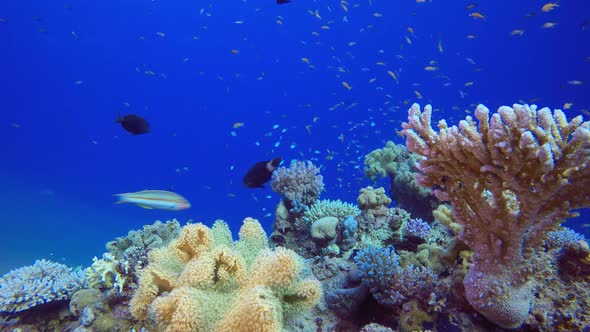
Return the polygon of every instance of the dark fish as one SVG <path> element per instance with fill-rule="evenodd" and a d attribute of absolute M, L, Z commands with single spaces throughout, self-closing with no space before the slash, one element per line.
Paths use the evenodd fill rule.
<path fill-rule="evenodd" d="M 290 0 L 276 0 L 276 3 L 279 4 L 283 4 L 291 2 Z"/>
<path fill-rule="evenodd" d="M 246 174 L 243 179 L 244 186 L 248 188 L 264 188 L 264 183 L 268 182 L 270 179 L 274 170 L 278 167 L 282 160 L 281 157 L 278 157 L 269 161 L 264 161 L 254 164 Z"/>
<path fill-rule="evenodd" d="M 139 116 L 134 114 L 129 114 L 122 117 L 119 115 L 115 123 L 121 123 L 122 127 L 127 131 L 135 135 L 145 134 L 150 132 L 149 124 L 146 120 Z"/>

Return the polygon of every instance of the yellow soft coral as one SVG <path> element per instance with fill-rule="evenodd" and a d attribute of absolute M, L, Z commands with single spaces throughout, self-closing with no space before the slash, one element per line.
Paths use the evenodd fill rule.
<path fill-rule="evenodd" d="M 590 206 L 590 122 L 583 122 L 581 115 L 569 121 L 561 110 L 550 111 L 547 107 L 537 111 L 536 106 L 518 105 L 501 107 L 490 118 L 488 109 L 479 104 L 475 112 L 479 127 L 470 116 L 460 122 L 458 126 L 448 127 L 444 119 L 438 123 L 438 132 L 431 127 L 431 108 L 428 104 L 422 113 L 416 103 L 409 110 L 408 122 L 402 125 L 408 149 L 427 158 L 420 161 L 417 179 L 421 185 L 432 188 L 439 200 L 451 202 L 454 221 L 461 225 L 459 237 L 474 250 L 474 264 L 464 281 L 466 296 L 471 305 L 497 324 L 507 328 L 519 327 L 528 315 L 533 286 L 528 277 L 533 269 L 528 258 L 542 242 L 546 233 L 573 215 L 570 210 Z"/>
<path fill-rule="evenodd" d="M 230 310 L 220 322 L 217 329 L 218 332 L 233 332 L 237 331 L 244 332 L 279 332 L 282 328 L 282 309 L 279 301 L 270 289 L 261 286 L 257 286 L 241 292 Z"/>
<path fill-rule="evenodd" d="M 141 273 L 139 285 L 131 301 L 131 312 L 138 320 L 146 319 L 150 311 L 158 327 L 167 331 L 279 331 L 283 328 L 284 314 L 303 309 L 315 304 L 321 295 L 321 287 L 317 280 L 300 280 L 301 263 L 299 256 L 291 250 L 280 248 L 269 250 L 266 234 L 257 220 L 248 217 L 241 228 L 239 241 L 231 242 L 227 226 L 218 221 L 212 230 L 201 224 L 185 226 L 179 238 L 166 247 L 154 250 L 149 257 L 149 264 Z"/>
<path fill-rule="evenodd" d="M 183 261 L 187 262 L 193 258 L 198 257 L 209 249 L 212 244 L 212 237 L 211 230 L 201 223 L 196 224 L 189 224 L 184 227 L 178 239 L 173 242 L 175 255 Z"/>

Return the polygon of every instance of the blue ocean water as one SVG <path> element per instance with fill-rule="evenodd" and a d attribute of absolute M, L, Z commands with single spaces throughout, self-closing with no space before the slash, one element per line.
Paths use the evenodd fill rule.
<path fill-rule="evenodd" d="M 362 173 L 363 156 L 389 141 L 404 142 L 396 135 L 411 103 L 432 104 L 437 110 L 434 117 L 455 124 L 482 102 L 492 110 L 521 101 L 558 109 L 571 102 L 567 116 L 590 116 L 590 8 L 584 0 L 561 2 L 553 11 L 541 12 L 541 1 L 500 2 L 483 0 L 467 11 L 468 1 L 310 1 L 296 0 L 280 6 L 273 1 L 135 1 L 0 1 L 0 208 L 0 273 L 45 257 L 72 265 L 88 265 L 92 256 L 101 256 L 106 242 L 158 219 L 196 220 L 210 224 L 217 218 L 225 219 L 236 231 L 245 217 L 258 218 L 270 231 L 274 208 L 281 198 L 269 189 L 245 189 L 240 180 L 253 163 L 280 155 L 287 161 L 308 159 L 321 166 L 326 188 L 322 197 L 354 202 L 359 189 L 372 183 Z M 147 189 L 174 190 L 191 200 L 192 208 L 178 212 L 145 210 L 133 205 L 114 205 L 114 194 Z M 133 137 L 114 122 L 118 114 L 140 114 L 151 123 L 152 133 Z M 582 232 L 588 212 L 566 224 Z M 484 20 L 469 16 L 474 12 L 483 14 Z M 547 23 L 556 23 L 554 28 L 542 28 Z M 388 187 L 386 178 L 376 185 Z"/>

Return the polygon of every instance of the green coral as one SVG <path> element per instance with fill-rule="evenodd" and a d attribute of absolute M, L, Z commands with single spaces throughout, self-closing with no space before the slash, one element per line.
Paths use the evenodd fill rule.
<path fill-rule="evenodd" d="M 349 216 L 357 216 L 362 213 L 359 208 L 355 205 L 337 200 L 320 200 L 312 205 L 310 208 L 305 211 L 301 218 L 304 222 L 310 223 L 314 222 L 325 217 L 336 217 L 339 221 L 343 221 Z"/>
<path fill-rule="evenodd" d="M 129 252 L 139 248 L 143 249 L 147 251 L 167 245 L 171 240 L 177 237 L 180 231 L 180 223 L 175 219 L 166 221 L 165 223 L 158 221 L 151 225 L 145 225 L 142 230 L 132 230 L 128 232 L 127 236 L 123 237 L 119 237 L 114 240 L 107 243 L 106 248 L 116 260 L 120 260 L 126 252 Z"/>
<path fill-rule="evenodd" d="M 389 175 L 391 182 L 391 196 L 397 203 L 401 207 L 411 212 L 413 216 L 425 219 L 430 219 L 432 211 L 438 205 L 436 199 L 431 194 L 431 189 L 420 186 L 416 181 L 414 174 L 417 172 L 416 164 L 421 158 L 419 155 L 409 152 L 405 146 L 388 141 L 383 149 L 376 149 L 365 156 L 364 165 L 364 171 L 366 176 L 375 182 L 378 176 L 384 178 Z"/>

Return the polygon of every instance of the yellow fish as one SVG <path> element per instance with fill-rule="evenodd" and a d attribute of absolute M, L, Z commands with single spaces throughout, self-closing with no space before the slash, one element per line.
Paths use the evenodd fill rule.
<path fill-rule="evenodd" d="M 191 205 L 185 198 L 176 193 L 162 190 L 144 190 L 139 192 L 115 194 L 118 198 L 117 204 L 128 203 L 132 203 L 146 209 L 159 209 L 173 211 L 177 211 L 189 208 Z"/>
<path fill-rule="evenodd" d="M 544 5 L 543 5 L 541 9 L 543 13 L 544 12 L 548 12 L 560 6 L 556 3 L 548 3 Z"/>
<path fill-rule="evenodd" d="M 237 129 L 242 127 L 246 124 L 242 122 L 237 122 L 235 123 L 231 126 L 235 129 Z"/>

